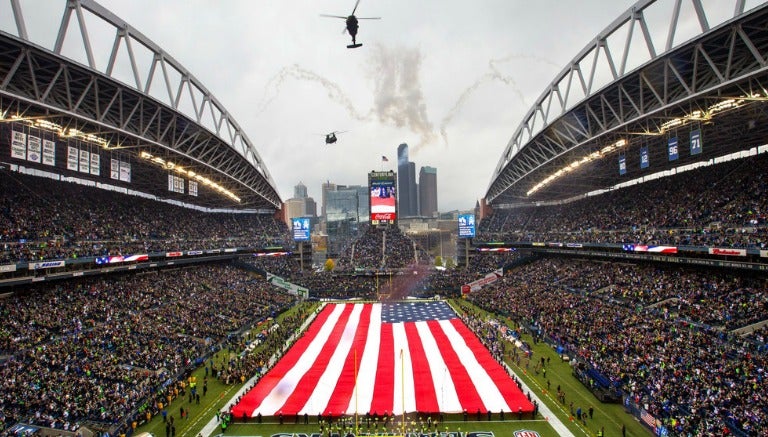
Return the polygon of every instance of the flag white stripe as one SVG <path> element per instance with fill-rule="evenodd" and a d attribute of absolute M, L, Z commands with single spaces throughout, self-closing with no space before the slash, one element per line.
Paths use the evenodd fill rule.
<path fill-rule="evenodd" d="M 310 369 L 329 337 L 344 310 L 345 305 L 336 305 L 327 320 L 294 367 L 290 369 L 264 400 L 258 408 L 254 411 L 254 415 L 260 413 L 263 415 L 275 415 L 293 392 L 304 374 Z"/>
<path fill-rule="evenodd" d="M 486 408 L 492 411 L 498 411 L 502 409 L 509 412 L 510 408 L 494 382 L 477 360 L 473 352 L 467 345 L 462 336 L 457 332 L 452 324 L 449 320 L 441 320 L 438 322 L 449 339 L 457 355 L 471 377 L 472 381 Z"/>
<path fill-rule="evenodd" d="M 373 305 L 371 312 L 370 321 L 367 338 L 358 369 L 358 373 L 357 384 L 355 390 L 357 390 L 357 412 L 369 412 L 372 404 L 376 374 L 378 366 L 378 358 L 380 346 L 381 318 L 382 305 Z M 354 391 L 347 410 L 347 414 L 355 414 L 355 394 Z"/>
<path fill-rule="evenodd" d="M 345 361 L 351 349 L 357 328 L 359 324 L 363 305 L 357 303 L 353 308 L 341 337 L 333 353 L 323 374 L 319 379 L 311 395 L 301 410 L 300 414 L 317 411 L 316 406 L 322 406 L 327 405 L 336 385 L 345 363 Z"/>
<path fill-rule="evenodd" d="M 412 362 L 404 323 L 395 323 L 393 326 L 393 331 L 395 359 L 395 388 L 394 392 L 395 396 L 392 413 L 399 415 L 403 413 L 403 400 L 405 401 L 405 411 L 416 411 L 414 380 L 413 375 Z M 400 351 L 402 351 L 402 361 L 400 357 Z M 403 391 L 405 395 L 403 399 Z"/>
<path fill-rule="evenodd" d="M 435 340 L 428 326 L 427 322 L 417 322 L 415 324 L 422 342 L 430 369 L 437 399 L 441 411 L 450 413 L 462 411 L 462 407 L 459 401 L 455 386 Z"/>

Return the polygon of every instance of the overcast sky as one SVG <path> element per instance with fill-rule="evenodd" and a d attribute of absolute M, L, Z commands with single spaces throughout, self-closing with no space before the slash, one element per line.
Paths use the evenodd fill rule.
<path fill-rule="evenodd" d="M 129 0 L 103 0 L 99 2 L 166 50 L 210 90 L 244 129 L 266 164 L 284 201 L 293 196 L 293 187 L 301 180 L 319 203 L 321 183 L 327 180 L 339 184 L 365 184 L 368 170 L 396 169 L 396 147 L 404 142 L 410 145 L 410 156 L 418 171 L 421 166 L 437 167 L 439 211 L 471 208 L 485 193 L 502 152 L 527 110 L 559 71 L 603 29 L 635 2 L 630 0 L 484 0 L 473 2 L 449 0 L 362 0 L 356 13 L 357 17 L 383 17 L 379 20 L 361 20 L 357 38 L 364 46 L 350 51 L 343 20 L 323 17 L 319 14 L 349 15 L 355 0 Z M 25 11 L 64 4 L 57 0 L 23 0 Z M 332 131 L 345 131 L 335 145 L 325 146 L 323 134 Z M 111 46 L 114 33 L 103 33 L 106 46 Z M 98 39 L 99 28 L 88 28 L 92 39 Z"/>

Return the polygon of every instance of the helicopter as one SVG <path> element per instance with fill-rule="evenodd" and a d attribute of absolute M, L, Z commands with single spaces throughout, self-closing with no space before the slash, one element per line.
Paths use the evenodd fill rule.
<path fill-rule="evenodd" d="M 352 39 L 352 44 L 347 46 L 347 48 L 357 48 L 362 46 L 362 43 L 356 43 L 356 37 L 358 30 L 358 20 L 364 19 L 373 20 L 377 20 L 382 18 L 380 17 L 357 17 L 354 15 L 357 8 L 361 0 L 357 0 L 353 9 L 352 13 L 348 16 L 342 16 L 321 14 L 321 16 L 325 17 L 345 19 L 346 25 L 345 31 L 349 33 Z"/>
<path fill-rule="evenodd" d="M 332 144 L 337 142 L 337 138 L 336 134 L 339 134 L 347 132 L 345 131 L 335 131 L 325 135 L 325 143 L 328 144 Z"/>

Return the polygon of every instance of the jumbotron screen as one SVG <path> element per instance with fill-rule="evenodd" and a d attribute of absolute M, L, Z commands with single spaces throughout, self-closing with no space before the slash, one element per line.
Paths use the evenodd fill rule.
<path fill-rule="evenodd" d="M 396 177 L 394 172 L 390 171 L 388 172 L 373 172 L 369 173 L 370 209 L 370 221 L 395 221 L 397 216 L 396 211 Z"/>

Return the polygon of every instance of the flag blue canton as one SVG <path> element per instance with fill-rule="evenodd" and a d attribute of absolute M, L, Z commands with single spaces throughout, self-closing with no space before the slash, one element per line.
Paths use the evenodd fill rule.
<path fill-rule="evenodd" d="M 444 302 L 406 302 L 402 303 L 397 303 L 383 304 L 381 318 L 384 323 L 422 322 L 432 320 L 448 320 L 456 317 L 456 315 L 450 306 Z"/>

